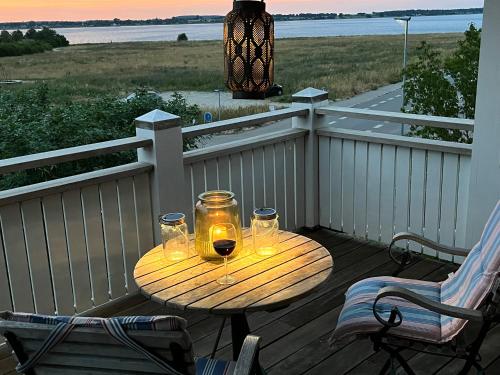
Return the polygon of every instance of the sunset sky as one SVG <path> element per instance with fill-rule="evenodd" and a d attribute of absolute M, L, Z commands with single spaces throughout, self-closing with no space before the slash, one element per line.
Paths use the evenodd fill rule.
<path fill-rule="evenodd" d="M 110 19 L 115 18 L 128 19 L 169 18 L 176 15 L 199 14 L 225 14 L 231 8 L 232 0 L 80 0 L 0 0 L 0 22 L 24 21 L 33 20 L 69 20 Z M 422 9 L 482 7 L 484 0 L 323 0 L 267 0 L 268 10 L 273 13 L 324 12 L 343 12 L 348 13 L 400 9 L 424 8 Z"/>

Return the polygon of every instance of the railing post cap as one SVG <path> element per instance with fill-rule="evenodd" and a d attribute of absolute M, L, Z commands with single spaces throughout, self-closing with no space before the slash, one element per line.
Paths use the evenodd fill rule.
<path fill-rule="evenodd" d="M 179 116 L 168 113 L 158 109 L 155 109 L 135 119 L 135 123 L 136 127 L 145 129 L 154 130 L 158 130 L 170 128 L 182 125 L 181 124 L 181 119 Z"/>
<path fill-rule="evenodd" d="M 292 95 L 293 102 L 306 103 L 314 103 L 323 101 L 328 100 L 328 92 L 326 91 L 310 87 L 298 92 Z"/>

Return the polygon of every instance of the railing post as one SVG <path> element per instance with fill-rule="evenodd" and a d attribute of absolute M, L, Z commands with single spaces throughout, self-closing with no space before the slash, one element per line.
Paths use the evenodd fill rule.
<path fill-rule="evenodd" d="M 151 139 L 154 144 L 150 147 L 138 149 L 138 161 L 148 163 L 154 166 L 150 181 L 151 185 L 153 220 L 156 221 L 160 214 L 171 212 L 179 212 L 183 210 L 184 192 L 183 142 L 180 117 L 160 110 L 154 110 L 135 119 L 137 137 Z M 155 243 L 161 243 L 159 225 L 154 225 L 155 231 Z"/>
<path fill-rule="evenodd" d="M 314 109 L 328 104 L 328 92 L 312 88 L 307 88 L 291 96 L 293 99 L 292 107 L 309 108 L 309 114 L 305 117 L 294 117 L 292 121 L 293 127 L 309 130 L 305 143 L 305 159 L 304 163 L 305 169 L 305 224 L 307 228 L 316 228 L 319 224 L 319 168 L 318 137 L 315 130 L 323 123 L 324 116 L 316 116 Z"/>

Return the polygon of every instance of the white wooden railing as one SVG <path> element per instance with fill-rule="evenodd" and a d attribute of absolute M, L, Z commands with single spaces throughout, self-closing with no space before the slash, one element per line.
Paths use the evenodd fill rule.
<path fill-rule="evenodd" d="M 330 127 L 316 131 L 319 138 L 320 198 L 320 225 L 351 234 L 357 237 L 388 243 L 396 232 L 411 231 L 447 245 L 465 246 L 465 225 L 470 169 L 471 145 L 341 129 Z M 338 115 L 375 120 L 389 121 L 399 125 L 401 120 L 407 124 L 473 131 L 473 121 L 469 120 L 422 116 L 349 108 L 326 107 L 315 110 L 318 115 Z M 451 260 L 452 258 L 414 244 L 410 244 L 411 250 Z"/>
<path fill-rule="evenodd" d="M 192 199 L 188 201 L 188 206 L 185 211 L 191 213 L 199 194 L 207 190 L 220 189 L 234 191 L 241 207 L 241 215 L 244 226 L 249 226 L 249 220 L 254 207 L 275 207 L 280 212 L 282 227 L 292 230 L 304 227 L 304 139 L 309 131 L 301 129 L 289 129 L 246 139 L 242 141 L 232 142 L 184 153 L 185 173 L 185 186 Z"/>
<path fill-rule="evenodd" d="M 193 208 L 200 193 L 213 189 L 233 190 L 239 202 L 243 226 L 249 226 L 251 214 L 254 208 L 268 206 L 276 207 L 281 216 L 282 227 L 293 231 L 304 226 L 305 187 L 304 183 L 305 137 L 310 133 L 307 129 L 291 128 L 245 139 L 186 152 L 183 154 L 185 186 L 188 196 L 184 212 L 190 213 L 189 224 L 193 223 Z M 302 117 L 309 115 L 309 109 L 301 107 L 297 108 L 292 107 L 270 112 L 247 116 L 236 119 L 222 121 L 211 124 L 183 128 L 182 133 L 184 139 L 228 130 L 260 125 L 289 118 Z"/>
<path fill-rule="evenodd" d="M 332 107 L 328 107 L 325 92 L 308 88 L 295 95 L 292 107 L 276 111 L 182 129 L 179 117 L 159 111 L 153 111 L 136 119 L 136 137 L 48 152 L 0 161 L 0 174 L 82 159 L 137 148 L 138 162 L 0 192 L 0 309 L 63 314 L 80 313 L 127 295 L 136 294 L 132 271 L 137 259 L 160 240 L 157 222 L 158 214 L 179 211 L 186 212 L 192 232 L 193 208 L 199 194 L 210 189 L 228 189 L 235 192 L 240 205 L 243 224 L 248 227 L 252 209 L 261 206 L 275 206 L 280 214 L 281 227 L 291 230 L 319 226 L 335 229 L 363 238 L 388 242 L 396 231 L 411 230 L 448 245 L 464 246 L 466 198 L 469 184 L 471 146 L 467 145 L 325 127 L 327 116 L 334 114 L 360 118 L 428 125 L 470 131 L 474 127 L 471 121 Z M 248 126 L 256 126 L 289 118 L 293 119 L 291 128 L 186 152 L 182 151 L 183 141 L 195 137 Z M 435 256 L 429 249 L 411 248 Z"/>
<path fill-rule="evenodd" d="M 137 119 L 137 136 L 128 138 L 13 158 L 0 161 L 0 174 L 4 174 L 133 149 L 138 149 L 138 162 L 3 191 L 0 192 L 0 310 L 8 310 L 54 314 L 72 314 L 85 312 L 127 295 L 133 295 L 137 288 L 133 279 L 133 269 L 139 257 L 159 242 L 156 223 L 158 214 L 173 210 L 177 206 L 187 213 L 191 213 L 197 195 L 208 189 L 217 188 L 234 190 L 238 196 L 245 225 L 254 206 L 271 205 L 278 207 L 288 228 L 295 229 L 303 226 L 304 198 L 304 140 L 309 131 L 302 129 L 293 129 L 213 147 L 182 153 L 182 140 L 203 135 L 250 126 L 256 126 L 283 119 L 307 115 L 310 110 L 302 108 L 291 108 L 225 121 L 182 129 L 178 117 L 157 110 Z M 168 174 L 175 170 L 185 172 L 186 180 L 181 173 Z M 180 170 L 175 164 L 180 160 Z"/>
<path fill-rule="evenodd" d="M 55 314 L 72 314 L 85 311 L 136 290 L 132 275 L 132 270 L 140 256 L 153 245 L 153 236 L 149 176 L 153 168 L 149 164 L 137 162 L 124 165 L 0 192 L 0 221 L 1 231 L 0 254 L 0 310 L 9 310 Z M 152 145 L 150 140 L 134 137 L 125 139 L 72 148 L 0 161 L 0 171 L 3 173 L 47 165 Z"/>

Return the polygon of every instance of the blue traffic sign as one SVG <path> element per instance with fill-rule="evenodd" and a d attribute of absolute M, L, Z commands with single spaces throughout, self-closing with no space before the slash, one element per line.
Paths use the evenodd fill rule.
<path fill-rule="evenodd" d="M 209 112 L 205 112 L 204 115 L 204 119 L 205 123 L 211 123 L 213 121 L 213 117 L 211 113 Z"/>

